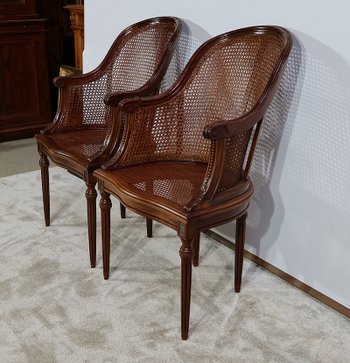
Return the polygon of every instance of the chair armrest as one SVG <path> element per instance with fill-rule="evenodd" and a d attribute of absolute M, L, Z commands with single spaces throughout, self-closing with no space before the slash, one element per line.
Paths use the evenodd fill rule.
<path fill-rule="evenodd" d="M 213 140 L 230 138 L 230 137 L 241 134 L 251 128 L 260 121 L 263 117 L 266 111 L 266 107 L 262 107 L 259 103 L 251 111 L 240 117 L 236 119 L 228 120 L 222 120 L 208 125 L 204 127 L 203 133 L 204 137 Z"/>
<path fill-rule="evenodd" d="M 97 69 L 89 73 L 81 75 L 76 75 L 65 77 L 60 76 L 54 79 L 54 83 L 58 88 L 58 105 L 56 114 L 54 120 L 51 125 L 42 131 L 43 134 L 80 130 L 83 126 L 84 122 L 92 125 L 94 122 L 92 110 L 98 110 L 97 114 L 108 116 L 105 112 L 106 105 L 102 102 L 105 95 L 104 85 L 106 81 L 106 73 Z M 83 97 L 88 97 L 88 102 L 83 104 Z M 89 88 L 91 92 L 86 92 Z M 99 123 L 103 123 L 103 119 Z"/>
<path fill-rule="evenodd" d="M 267 108 L 259 105 L 246 114 L 236 119 L 225 121 L 219 121 L 205 127 L 203 133 L 203 137 L 210 139 L 211 142 L 208 167 L 199 194 L 188 203 L 184 208 L 186 212 L 190 212 L 203 202 L 211 204 L 218 200 L 222 201 L 229 200 L 235 192 L 237 186 L 240 191 L 241 186 L 248 187 L 248 175 L 259 133 L 262 119 Z M 251 143 L 249 148 L 249 141 L 251 137 L 251 133 L 255 125 L 257 125 L 255 129 Z"/>
<path fill-rule="evenodd" d="M 149 82 L 148 83 L 136 90 L 132 91 L 122 92 L 123 91 L 112 92 L 106 95 L 104 99 L 105 106 L 106 105 L 112 107 L 118 107 L 125 112 L 125 111 L 122 105 L 125 99 L 138 100 L 141 96 L 145 96 L 150 95 L 153 93 L 157 92 L 157 86 L 153 84 L 150 85 Z"/>
<path fill-rule="evenodd" d="M 173 98 L 178 93 L 179 89 L 177 89 L 175 93 L 172 89 L 170 89 L 160 94 L 156 94 L 152 95 L 150 88 L 149 82 L 137 90 L 128 92 L 116 92 L 108 94 L 105 98 L 104 101 L 106 105 L 114 107 L 118 107 L 122 111 L 126 113 L 131 113 L 135 112 L 138 108 L 153 106 L 157 105 L 161 106 L 161 104 Z M 155 86 L 153 92 L 158 91 Z"/>
<path fill-rule="evenodd" d="M 95 81 L 104 75 L 105 73 L 104 69 L 100 66 L 95 69 L 89 72 L 81 74 L 74 74 L 67 76 L 59 76 L 54 78 L 53 82 L 56 87 L 61 88 L 69 86 L 80 85 Z"/>

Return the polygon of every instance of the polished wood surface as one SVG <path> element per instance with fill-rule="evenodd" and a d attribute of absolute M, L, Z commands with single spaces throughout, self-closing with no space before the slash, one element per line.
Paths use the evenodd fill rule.
<path fill-rule="evenodd" d="M 49 124 L 51 120 L 51 102 L 49 94 L 49 84 L 47 60 L 46 35 L 46 21 L 38 18 L 35 1 L 17 1 L 19 2 L 4 3 L 0 4 L 0 133 L 0 142 L 32 136 L 41 129 Z"/>
<path fill-rule="evenodd" d="M 82 69 L 83 67 L 83 62 L 84 38 L 84 5 L 68 5 L 64 7 L 68 12 L 69 10 L 70 16 L 71 28 L 74 34 L 75 59 L 75 67 Z"/>
<path fill-rule="evenodd" d="M 198 266 L 199 232 L 237 219 L 236 235 L 237 251 L 235 259 L 235 291 L 239 293 L 241 286 L 246 219 L 250 199 L 253 193 L 253 186 L 248 174 L 263 117 L 276 91 L 284 70 L 292 45 L 292 38 L 288 31 L 279 27 L 261 26 L 247 28 L 223 34 L 207 41 L 195 53 L 174 85 L 167 91 L 158 95 L 146 97 L 122 97 L 106 99 L 106 104 L 114 107 L 114 123 L 124 125 L 119 147 L 111 154 L 111 158 L 95 171 L 101 197 L 103 262 L 109 264 L 110 228 L 110 195 L 116 196 L 127 208 L 139 214 L 164 224 L 176 230 L 181 242 L 179 253 L 181 260 L 181 339 L 188 339 L 190 310 L 192 264 Z M 104 279 L 109 278 L 109 266 L 104 266 Z"/>
<path fill-rule="evenodd" d="M 48 226 L 50 225 L 50 208 L 49 187 L 49 161 L 46 154 L 42 152 L 39 149 L 40 158 L 39 163 L 41 170 L 41 176 L 43 196 L 43 203 L 44 211 L 45 225 Z"/>
<path fill-rule="evenodd" d="M 0 20 L 19 19 L 33 19 L 38 17 L 38 0 L 2 0 L 0 3 Z"/>

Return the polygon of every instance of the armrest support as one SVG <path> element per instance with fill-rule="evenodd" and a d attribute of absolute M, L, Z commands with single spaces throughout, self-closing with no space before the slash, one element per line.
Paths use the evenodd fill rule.
<path fill-rule="evenodd" d="M 112 119 L 113 121 L 111 125 L 111 129 L 107 133 L 103 144 L 99 150 L 92 156 L 88 159 L 90 168 L 96 165 L 100 165 L 106 162 L 110 158 L 114 151 L 116 151 L 120 143 L 123 130 L 123 115 L 118 108 L 112 108 L 112 114 L 113 112 Z"/>
<path fill-rule="evenodd" d="M 218 188 L 222 173 L 224 168 L 225 162 L 225 143 L 223 138 L 219 140 L 212 140 L 210 148 L 210 156 L 206 172 L 200 191 L 197 196 L 192 199 L 183 209 L 187 212 L 193 211 L 192 210 L 203 201 L 212 199 L 216 192 Z"/>
<path fill-rule="evenodd" d="M 248 175 L 258 137 L 262 119 L 266 110 L 261 107 L 255 107 L 252 111 L 236 119 L 232 120 L 216 122 L 205 127 L 203 133 L 203 137 L 211 139 L 211 148 L 209 161 L 207 171 L 200 192 L 189 204 L 185 206 L 185 211 L 189 212 L 202 202 L 214 200 L 217 196 L 217 192 L 228 187 L 226 195 L 229 197 L 233 187 L 240 182 L 248 180 Z M 245 134 L 249 136 L 241 138 L 248 130 L 252 129 L 257 124 L 244 169 L 243 164 L 247 149 L 240 156 L 241 163 L 235 164 L 236 159 L 232 154 L 231 146 L 243 140 L 243 150 L 248 147 L 248 143 L 251 133 Z M 234 171 L 233 175 L 238 175 L 234 170 L 241 171 L 241 179 L 233 181 L 227 187 L 227 177 Z M 221 195 L 221 199 L 226 197 Z"/>

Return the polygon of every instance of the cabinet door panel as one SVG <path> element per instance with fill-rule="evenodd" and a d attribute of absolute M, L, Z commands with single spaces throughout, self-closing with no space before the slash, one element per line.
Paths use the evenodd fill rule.
<path fill-rule="evenodd" d="M 50 122 L 51 112 L 48 72 L 47 64 L 45 22 L 40 20 L 28 21 L 20 21 L 0 22 L 0 141 L 23 137 L 31 136 Z"/>
<path fill-rule="evenodd" d="M 38 108 L 37 91 L 36 93 L 37 86 L 35 78 L 35 52 L 33 48 L 33 44 L 24 40 L 10 42 L 0 42 L 0 116 L 4 120 L 5 116 L 29 116 L 39 112 Z"/>

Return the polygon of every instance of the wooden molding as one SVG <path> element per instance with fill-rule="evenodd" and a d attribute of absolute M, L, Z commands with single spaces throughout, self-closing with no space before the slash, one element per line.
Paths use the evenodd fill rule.
<path fill-rule="evenodd" d="M 282 279 L 297 288 L 301 290 L 315 299 L 340 313 L 346 317 L 350 319 L 350 309 L 304 283 L 283 271 L 257 256 L 245 250 L 243 256 L 252 261 L 261 267 Z M 227 239 L 214 232 L 210 230 L 204 231 L 204 233 L 218 242 L 235 251 L 235 244 Z"/>
<path fill-rule="evenodd" d="M 63 8 L 68 10 L 70 14 L 71 28 L 74 34 L 75 58 L 75 67 L 82 69 L 83 67 L 83 60 L 82 55 L 84 48 L 84 5 L 68 5 Z"/>

